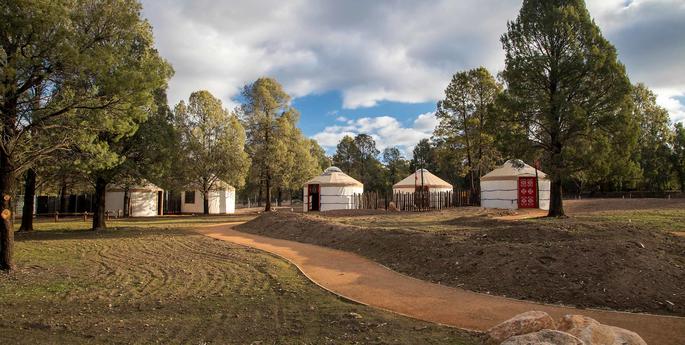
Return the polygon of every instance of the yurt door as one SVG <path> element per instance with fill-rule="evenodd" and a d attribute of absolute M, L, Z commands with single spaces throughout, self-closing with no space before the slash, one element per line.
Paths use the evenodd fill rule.
<path fill-rule="evenodd" d="M 537 208 L 537 187 L 536 182 L 534 177 L 518 177 L 518 208 Z"/>
<path fill-rule="evenodd" d="M 314 211 L 319 211 L 320 209 L 320 186 L 315 184 L 310 184 L 312 185 L 308 185 L 308 192 L 309 210 Z"/>

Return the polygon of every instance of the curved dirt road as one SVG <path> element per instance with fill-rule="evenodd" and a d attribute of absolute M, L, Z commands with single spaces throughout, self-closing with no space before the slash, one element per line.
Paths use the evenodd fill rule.
<path fill-rule="evenodd" d="M 465 329 L 482 331 L 519 313 L 532 310 L 542 310 L 557 318 L 565 314 L 581 314 L 594 318 L 603 323 L 632 330 L 640 334 L 650 345 L 682 345 L 685 338 L 685 318 L 666 316 L 595 310 L 546 305 L 482 294 L 423 281 L 403 275 L 355 254 L 319 246 L 239 232 L 231 228 L 238 223 L 202 227 L 196 231 L 210 237 L 255 248 L 275 254 L 294 264 L 312 281 L 325 289 L 354 301 L 418 319 L 457 327 Z"/>

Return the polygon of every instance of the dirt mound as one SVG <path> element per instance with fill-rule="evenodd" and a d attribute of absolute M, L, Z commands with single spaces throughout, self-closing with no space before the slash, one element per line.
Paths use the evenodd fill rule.
<path fill-rule="evenodd" d="M 681 288 L 685 277 L 685 238 L 626 225 L 587 223 L 573 219 L 559 221 L 502 221 L 487 216 L 461 217 L 447 222 L 458 231 L 426 232 L 345 225 L 320 216 L 285 213 L 270 213 L 240 226 L 238 230 L 274 237 L 315 244 L 358 253 L 400 272 L 422 279 L 476 291 L 542 302 L 588 307 L 679 315 L 685 315 L 685 291 Z"/>

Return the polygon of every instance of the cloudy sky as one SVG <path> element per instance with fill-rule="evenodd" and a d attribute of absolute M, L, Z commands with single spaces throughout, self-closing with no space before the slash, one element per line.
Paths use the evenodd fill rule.
<path fill-rule="evenodd" d="M 363 0 L 330 1 L 282 0 L 223 1 L 207 0 L 143 0 L 144 15 L 153 24 L 158 50 L 174 67 L 176 74 L 170 83 L 169 100 L 172 104 L 187 97 L 194 90 L 207 89 L 222 100 L 228 108 L 234 107 L 239 87 L 261 76 L 276 77 L 294 98 L 293 103 L 301 113 L 300 126 L 307 135 L 315 138 L 330 151 L 344 134 L 368 133 L 374 136 L 380 148 L 396 145 L 407 151 L 421 138 L 429 137 L 436 123 L 433 112 L 453 72 L 485 65 L 493 74 L 503 69 L 503 52 L 498 38 L 506 31 L 506 22 L 517 16 L 522 1 L 502 0 L 367 1 Z M 669 110 L 673 121 L 685 121 L 685 0 L 587 0 L 588 8 L 605 35 L 617 48 L 633 82 L 643 81 L 658 94 L 658 102 Z"/>

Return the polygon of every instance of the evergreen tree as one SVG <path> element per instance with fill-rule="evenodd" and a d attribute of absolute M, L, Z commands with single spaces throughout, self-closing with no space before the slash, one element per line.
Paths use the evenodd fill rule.
<path fill-rule="evenodd" d="M 600 30 L 591 18 L 583 0 L 524 0 L 518 19 L 508 23 L 508 30 L 501 39 L 505 52 L 505 68 L 501 75 L 509 88 L 507 93 L 518 112 L 513 114 L 519 123 L 526 126 L 527 139 L 545 153 L 546 170 L 551 177 L 551 191 L 549 216 L 563 216 L 562 181 L 586 167 L 587 159 L 587 146 L 593 143 L 591 138 L 610 135 L 617 132 L 626 132 L 631 120 L 628 114 L 630 86 L 624 67 L 618 60 L 616 50 L 601 34 Z M 629 154 L 629 150 L 615 154 Z"/>
<path fill-rule="evenodd" d="M 436 115 L 440 122 L 433 133 L 436 141 L 450 146 L 451 150 L 441 150 L 444 159 L 454 162 L 464 162 L 456 166 L 463 168 L 462 174 L 466 175 L 472 198 L 476 201 L 480 195 L 479 178 L 493 168 L 500 156 L 495 144 L 494 123 L 494 115 L 499 113 L 493 110 L 493 106 L 502 88 L 492 75 L 483 66 L 472 70 L 456 73 L 445 91 L 445 99 L 439 102 Z M 452 154 L 456 157 L 445 157 Z"/>
<path fill-rule="evenodd" d="M 124 136 L 133 133 L 146 115 L 146 109 L 152 101 L 152 91 L 162 86 L 169 75 L 169 67 L 158 55 L 153 47 L 152 31 L 148 23 L 140 17 L 141 6 L 136 0 L 123 0 L 94 3 L 88 0 L 66 1 L 40 0 L 22 1 L 3 1 L 0 7 L 0 28 L 3 38 L 0 42 L 1 59 L 0 70 L 0 116 L 2 120 L 2 138 L 0 142 L 0 186 L 2 217 L 0 224 L 0 269 L 11 269 L 14 265 L 12 258 L 13 236 L 11 210 L 14 182 L 22 173 L 55 152 L 74 145 L 96 152 L 110 163 L 116 161 L 116 154 L 104 154 L 109 147 L 97 137 L 104 131 Z"/>
<path fill-rule="evenodd" d="M 188 186 L 199 189 L 203 196 L 203 214 L 209 214 L 209 194 L 220 187 L 223 182 L 238 188 L 242 185 L 249 166 L 249 160 L 245 150 L 246 135 L 243 127 L 236 115 L 230 114 L 223 107 L 222 103 L 209 92 L 204 90 L 194 92 L 190 95 L 187 105 L 182 100 L 176 107 L 174 113 L 176 126 L 181 134 L 182 163 L 184 167 L 183 174 L 188 180 Z"/>

